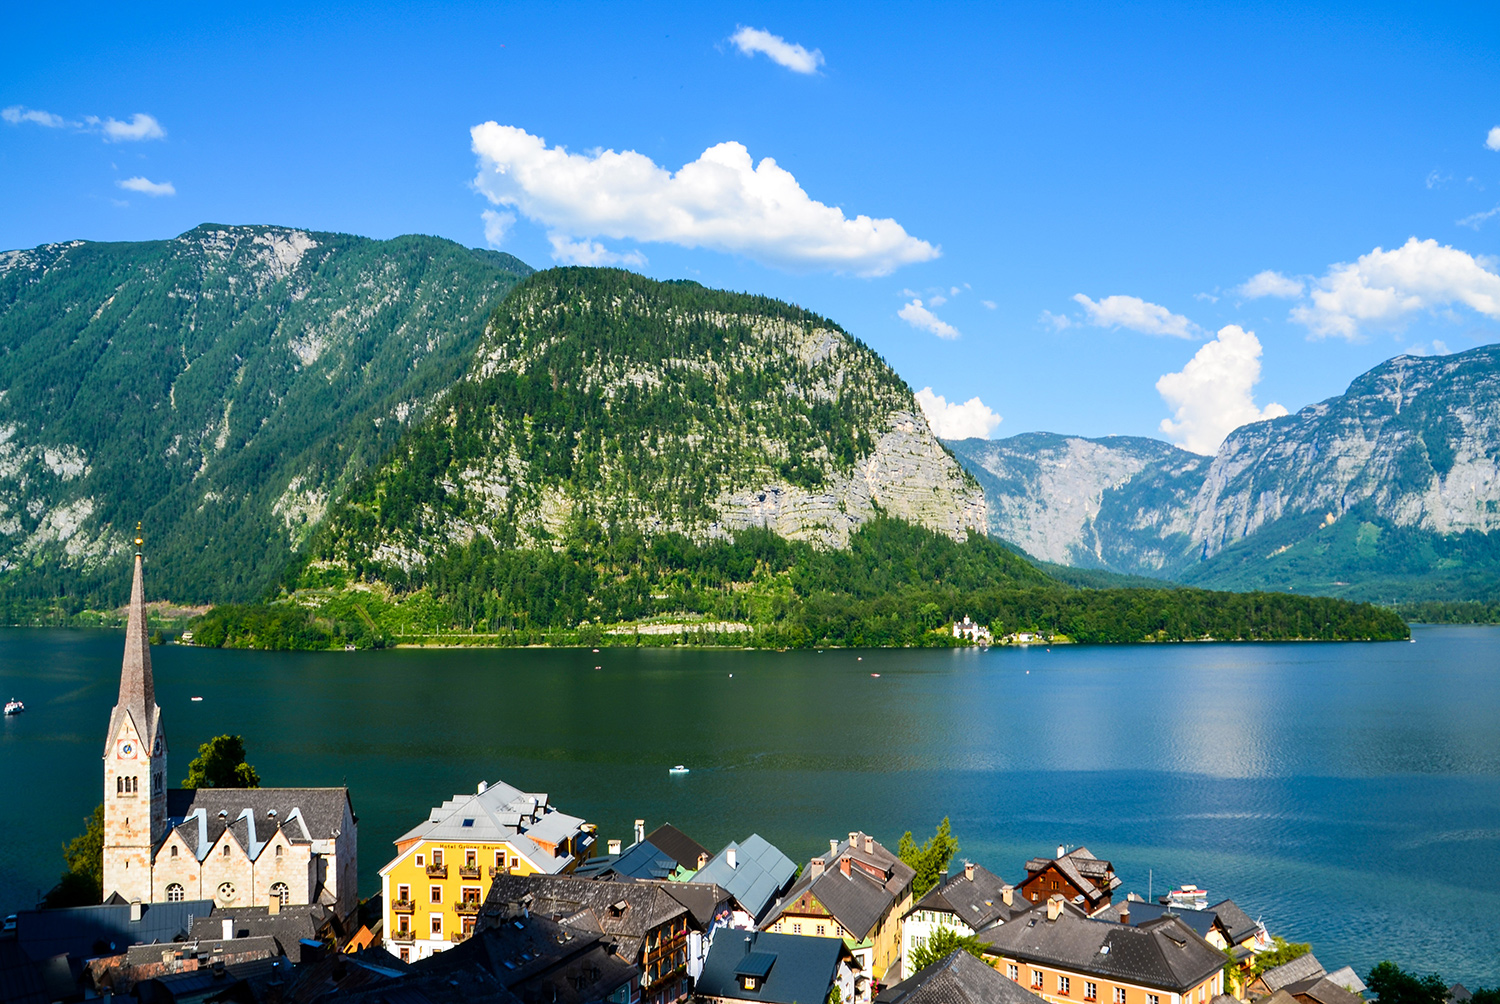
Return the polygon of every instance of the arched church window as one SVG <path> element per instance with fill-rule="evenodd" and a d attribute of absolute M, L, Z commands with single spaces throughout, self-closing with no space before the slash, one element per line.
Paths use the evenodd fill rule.
<path fill-rule="evenodd" d="M 167 902 L 182 902 L 185 897 L 183 885 L 176 883 L 172 883 L 167 886 L 166 891 Z"/>
<path fill-rule="evenodd" d="M 170 857 L 174 858 L 178 857 L 179 852 L 179 848 L 175 845 L 171 845 L 169 853 Z"/>
<path fill-rule="evenodd" d="M 282 907 L 289 905 L 290 893 L 289 886 L 281 881 L 272 885 L 269 891 L 272 898 L 277 899 Z"/>
<path fill-rule="evenodd" d="M 223 856 L 228 857 L 231 855 L 231 849 L 230 844 L 226 843 L 223 848 Z"/>
<path fill-rule="evenodd" d="M 117 795 L 124 793 L 124 776 L 117 776 Z"/>
<path fill-rule="evenodd" d="M 230 903 L 234 901 L 236 894 L 236 890 L 234 886 L 231 882 L 224 882 L 219 885 L 217 892 L 217 897 L 221 902 Z"/>
<path fill-rule="evenodd" d="M 283 847 L 280 845 L 276 845 L 274 855 L 276 857 L 283 857 Z"/>

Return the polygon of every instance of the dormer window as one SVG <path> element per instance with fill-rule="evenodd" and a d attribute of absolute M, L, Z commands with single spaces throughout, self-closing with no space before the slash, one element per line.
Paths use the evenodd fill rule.
<path fill-rule="evenodd" d="M 620 900 L 612 904 L 609 908 L 609 913 L 612 918 L 619 918 L 628 910 L 629 906 L 628 901 Z"/>

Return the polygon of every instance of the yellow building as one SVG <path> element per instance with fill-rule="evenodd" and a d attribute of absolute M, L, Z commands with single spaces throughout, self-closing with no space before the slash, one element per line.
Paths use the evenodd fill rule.
<path fill-rule="evenodd" d="M 570 872 L 594 852 L 595 827 L 548 804 L 547 794 L 526 793 L 501 782 L 491 785 L 481 782 L 474 795 L 458 795 L 429 811 L 428 818 L 396 840 L 397 856 L 381 870 L 385 948 L 405 961 L 416 961 L 464 940 L 473 930 L 492 881 L 496 875 L 560 874 Z"/>

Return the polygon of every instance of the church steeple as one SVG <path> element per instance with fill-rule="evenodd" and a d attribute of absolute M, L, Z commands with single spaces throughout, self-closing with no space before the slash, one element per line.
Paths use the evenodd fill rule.
<path fill-rule="evenodd" d="M 126 899 L 152 902 L 154 891 L 152 877 L 154 852 L 167 829 L 166 766 L 166 742 L 155 696 L 143 583 L 143 538 L 138 524 L 134 572 L 118 701 L 111 714 L 104 756 L 104 786 L 105 806 L 103 864 L 103 891 L 106 899 L 116 892 Z"/>

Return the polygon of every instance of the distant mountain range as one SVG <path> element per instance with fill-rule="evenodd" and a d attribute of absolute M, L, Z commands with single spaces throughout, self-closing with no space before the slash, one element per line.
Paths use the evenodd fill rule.
<path fill-rule="evenodd" d="M 1213 458 L 1200 456 L 1152 439 L 1125 437 L 1091 439 L 1035 432 L 997 441 L 970 439 L 947 444 L 985 488 L 990 532 L 1044 561 L 1156 577 L 1212 588 L 1293 590 L 1371 600 L 1500 599 L 1500 594 L 1500 510 L 1500 345 L 1439 357 L 1397 356 L 1357 378 L 1345 393 L 1283 417 L 1245 426 L 1233 432 Z"/>

